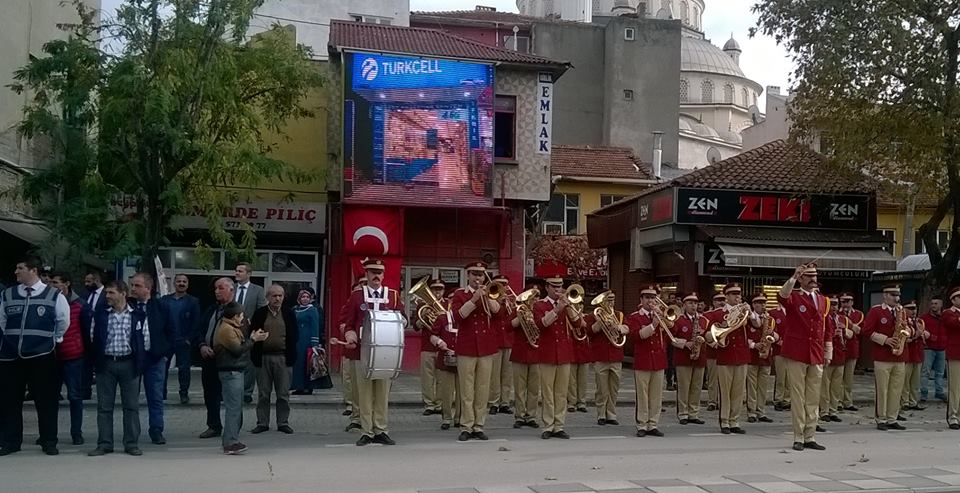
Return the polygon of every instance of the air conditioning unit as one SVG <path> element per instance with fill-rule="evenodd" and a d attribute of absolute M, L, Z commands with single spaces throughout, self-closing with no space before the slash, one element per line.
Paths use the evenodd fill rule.
<path fill-rule="evenodd" d="M 565 235 L 565 226 L 563 222 L 543 222 L 543 234 L 550 235 Z"/>

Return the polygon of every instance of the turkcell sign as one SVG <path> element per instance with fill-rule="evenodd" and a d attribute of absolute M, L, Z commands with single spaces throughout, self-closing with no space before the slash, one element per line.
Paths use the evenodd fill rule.
<path fill-rule="evenodd" d="M 487 87 L 493 84 L 493 65 L 442 59 L 377 55 L 365 53 L 351 53 L 352 61 L 352 70 L 351 79 L 353 89 L 427 88 L 438 87 Z"/>

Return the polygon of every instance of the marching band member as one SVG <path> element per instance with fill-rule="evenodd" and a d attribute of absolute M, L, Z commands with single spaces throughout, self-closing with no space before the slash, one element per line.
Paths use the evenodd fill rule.
<path fill-rule="evenodd" d="M 540 391 L 539 358 L 536 347 L 532 346 L 525 333 L 521 321 L 521 316 L 519 309 L 511 323 L 514 331 L 513 346 L 511 354 L 512 371 L 514 379 L 515 422 L 513 427 L 517 429 L 526 426 L 533 428 L 539 428 L 536 418 L 540 413 Z"/>
<path fill-rule="evenodd" d="M 391 380 L 365 378 L 366 368 L 362 367 L 359 356 L 360 330 L 365 314 L 369 310 L 382 310 L 403 312 L 403 306 L 398 292 L 382 284 L 385 267 L 381 259 L 367 259 L 363 262 L 367 283 L 361 290 L 352 292 L 347 304 L 343 326 L 345 331 L 343 335 L 345 343 L 358 346 L 354 363 L 357 367 L 354 383 L 357 387 L 358 400 L 354 405 L 359 408 L 362 435 L 355 445 L 363 446 L 373 442 L 391 446 L 396 443 L 388 436 L 388 402 Z"/>
<path fill-rule="evenodd" d="M 546 278 L 548 297 L 534 304 L 534 320 L 540 331 L 539 347 L 538 351 L 539 363 L 540 385 L 543 399 L 541 413 L 544 429 L 540 438 L 547 439 L 554 437 L 566 439 L 570 437 L 564 430 L 567 409 L 566 398 L 569 382 L 570 365 L 574 358 L 574 351 L 568 326 L 583 326 L 583 317 L 572 306 L 564 290 L 562 277 Z"/>
<path fill-rule="evenodd" d="M 431 333 L 432 327 L 425 325 L 424 321 L 417 319 L 413 328 L 421 334 L 420 370 L 422 396 L 425 407 L 422 415 L 427 416 L 435 414 L 441 414 L 441 404 L 437 395 L 437 379 L 436 366 L 438 349 L 431 341 Z M 440 279 L 431 279 L 427 285 L 437 300 L 442 300 L 445 288 L 445 284 Z M 427 303 L 418 299 L 412 313 L 416 314 L 420 308 Z"/>
<path fill-rule="evenodd" d="M 641 303 L 637 310 L 626 319 L 630 334 L 634 341 L 634 371 L 636 391 L 636 415 L 637 437 L 651 436 L 662 437 L 663 433 L 657 428 L 661 412 L 664 381 L 664 371 L 667 367 L 666 346 L 661 325 L 667 321 L 662 320 L 655 309 L 655 301 L 660 291 L 656 285 L 649 285 L 640 289 Z"/>
<path fill-rule="evenodd" d="M 342 346 L 341 375 L 343 387 L 344 401 L 347 409 L 342 414 L 349 417 L 349 424 L 344 431 L 361 430 L 360 415 L 359 410 L 356 404 L 359 400 L 355 383 L 357 379 L 356 374 L 356 363 L 360 358 L 360 350 L 359 345 L 351 345 Z M 345 334 L 345 319 L 350 306 L 349 301 L 343 305 L 339 315 L 338 334 Z M 366 284 L 365 276 L 353 284 L 350 294 L 361 291 Z"/>
<path fill-rule="evenodd" d="M 603 331 L 603 323 L 591 312 L 585 318 L 585 323 L 589 331 L 591 340 L 590 345 L 593 351 L 593 359 L 595 363 L 596 387 L 595 401 L 597 409 L 598 425 L 619 425 L 616 413 L 616 404 L 619 391 L 624 353 L 622 346 L 615 345 Z M 616 322 L 616 328 L 622 336 L 624 341 L 629 329 L 624 322 L 624 314 L 614 309 L 612 315 Z M 602 303 L 612 308 L 615 304 L 615 295 L 611 290 L 603 294 Z"/>
<path fill-rule="evenodd" d="M 720 412 L 719 419 L 722 434 L 744 434 L 745 430 L 740 427 L 739 420 L 743 412 L 746 385 L 747 367 L 751 359 L 750 349 L 745 326 L 742 330 L 735 330 L 727 338 L 726 347 L 717 347 L 717 370 L 719 386 Z M 726 314 L 741 302 L 742 287 L 736 283 L 726 284 L 723 290 L 726 299 L 724 309 L 714 312 L 712 322 L 717 323 L 722 322 Z M 760 324 L 759 317 L 751 311 L 748 320 L 747 324 L 758 328 Z"/>
<path fill-rule="evenodd" d="M 453 316 L 449 310 L 437 317 L 430 331 L 430 342 L 436 349 L 437 388 L 441 409 L 441 430 L 449 430 L 452 424 L 459 426 L 460 408 L 458 404 L 456 352 L 456 330 L 453 324 Z M 443 299 L 442 292 L 438 298 L 444 306 L 449 306 L 449 299 Z"/>
<path fill-rule="evenodd" d="M 906 429 L 896 421 L 900 405 L 900 398 L 904 386 L 906 347 L 901 354 L 896 354 L 895 347 L 903 343 L 910 334 L 897 334 L 901 330 L 908 330 L 903 327 L 898 328 L 898 317 L 905 319 L 905 314 L 899 304 L 900 290 L 899 286 L 894 285 L 883 288 L 883 303 L 873 306 L 867 314 L 863 329 L 864 335 L 872 342 L 871 346 L 874 359 L 874 371 L 876 383 L 876 413 L 877 429 L 882 431 Z"/>
<path fill-rule="evenodd" d="M 951 307 L 943 312 L 942 319 L 943 332 L 946 337 L 946 351 L 948 378 L 947 400 L 948 404 L 947 419 L 950 430 L 960 430 L 960 287 L 955 287 L 950 291 L 949 298 Z"/>
<path fill-rule="evenodd" d="M 676 337 L 685 341 L 683 348 L 678 349 L 675 353 L 675 361 L 678 385 L 677 392 L 677 412 L 680 425 L 685 425 L 689 423 L 698 424 L 704 424 L 703 420 L 699 419 L 700 398 L 704 379 L 704 371 L 706 364 L 706 358 L 705 351 L 707 347 L 703 340 L 703 336 L 709 328 L 709 320 L 698 312 L 699 299 L 696 292 L 685 295 L 682 299 L 684 313 L 675 323 L 673 332 Z"/>
<path fill-rule="evenodd" d="M 781 355 L 782 349 L 784 332 L 786 328 L 785 321 L 786 317 L 783 307 L 778 303 L 778 308 L 770 312 L 776 323 L 775 330 L 777 334 L 777 340 L 773 346 L 773 356 L 775 377 L 773 398 L 774 402 L 774 409 L 777 411 L 783 411 L 790 410 L 790 391 L 787 382 L 788 381 L 786 359 Z"/>
<path fill-rule="evenodd" d="M 567 411 L 584 413 L 588 412 L 586 404 L 586 390 L 587 388 L 589 369 L 594 360 L 591 345 L 591 340 L 587 332 L 586 336 L 583 340 L 572 339 L 572 343 L 574 347 L 574 360 L 571 365 L 570 376 L 567 397 Z"/>
<path fill-rule="evenodd" d="M 510 403 L 513 396 L 513 383 L 510 358 L 513 344 L 513 333 L 512 322 L 515 317 L 513 309 L 515 302 L 512 298 L 511 290 L 507 290 L 503 297 L 512 299 L 503 305 L 499 314 L 497 325 L 502 334 L 501 345 L 499 351 L 493 361 L 491 376 L 489 406 L 489 414 L 512 414 Z M 491 279 L 501 283 L 505 286 L 509 286 L 509 280 L 506 276 L 498 274 Z"/>
<path fill-rule="evenodd" d="M 906 311 L 907 319 L 913 334 L 907 342 L 907 346 L 904 352 L 906 356 L 905 366 L 904 387 L 901 396 L 900 405 L 902 410 L 925 410 L 925 406 L 919 405 L 919 398 L 920 378 L 922 370 L 925 343 L 930 334 L 925 329 L 925 324 L 917 315 L 918 304 L 914 299 L 903 306 Z M 905 421 L 905 417 L 899 412 L 896 420 Z"/>
<path fill-rule="evenodd" d="M 706 344 L 703 349 L 706 357 L 705 376 L 705 380 L 708 392 L 708 400 L 707 411 L 713 411 L 718 409 L 719 395 L 719 384 L 717 370 L 717 363 L 716 348 Z M 721 292 L 715 294 L 712 299 L 713 308 L 704 313 L 708 320 L 708 323 L 718 315 L 718 310 L 721 314 L 726 303 L 726 296 Z"/>
<path fill-rule="evenodd" d="M 772 311 L 768 313 L 766 309 L 767 299 L 762 292 L 753 297 L 751 301 L 753 310 L 761 320 L 761 327 L 749 327 L 748 334 L 749 344 L 751 351 L 751 360 L 748 366 L 747 375 L 747 408 L 748 422 L 774 422 L 764 412 L 771 365 L 771 355 L 773 351 L 773 343 L 766 345 L 766 354 L 761 356 L 761 342 L 764 337 L 764 333 L 768 328 L 768 324 L 774 328 L 771 335 L 775 342 L 778 337 L 775 331 L 776 323 L 772 315 Z"/>
<path fill-rule="evenodd" d="M 833 352 L 832 335 L 826 328 L 825 318 L 829 308 L 829 300 L 817 291 L 817 270 L 815 264 L 799 266 L 778 292 L 778 300 L 784 311 L 786 323 L 781 354 L 786 360 L 786 374 L 791 396 L 791 405 L 794 437 L 793 450 L 800 451 L 806 449 L 825 450 L 824 446 L 815 441 L 823 366 L 831 361 Z M 799 282 L 800 290 L 793 290 Z"/>
<path fill-rule="evenodd" d="M 853 388 L 855 372 L 860 353 L 860 340 L 862 327 L 865 319 L 865 314 L 859 310 L 854 308 L 854 298 L 853 293 L 842 293 L 840 297 L 841 309 L 841 313 L 850 320 L 850 328 L 853 332 L 853 336 L 850 340 L 846 341 L 844 370 L 843 375 L 843 397 L 842 406 L 844 410 L 851 411 L 857 411 L 858 407 L 854 405 L 853 396 Z"/>
<path fill-rule="evenodd" d="M 451 309 L 457 329 L 456 351 L 458 366 L 457 373 L 460 397 L 461 417 L 461 432 L 457 440 L 464 441 L 471 439 L 488 440 L 483 430 L 488 412 L 488 402 L 493 361 L 499 352 L 502 338 L 498 314 L 501 309 L 500 303 L 490 298 L 486 282 L 486 264 L 482 262 L 472 262 L 465 267 L 468 279 L 468 287 L 459 289 L 455 292 L 451 301 Z"/>
<path fill-rule="evenodd" d="M 819 408 L 821 422 L 841 422 L 838 412 L 843 393 L 843 387 L 842 383 L 844 368 L 846 362 L 845 351 L 848 340 L 853 336 L 853 332 L 847 327 L 848 319 L 839 312 L 839 298 L 835 296 L 829 296 L 830 310 L 826 319 L 826 330 L 831 334 L 833 352 L 831 361 L 824 366 L 820 394 L 820 401 Z"/>

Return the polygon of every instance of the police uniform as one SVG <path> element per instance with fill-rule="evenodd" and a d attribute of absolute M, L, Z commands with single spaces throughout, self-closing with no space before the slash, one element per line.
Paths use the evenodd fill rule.
<path fill-rule="evenodd" d="M 692 349 L 696 337 L 703 337 L 709 328 L 709 320 L 697 312 L 691 315 L 685 313 L 678 318 L 673 328 L 674 336 L 687 341 L 684 348 L 674 351 L 674 362 L 676 367 L 678 387 L 677 392 L 677 413 L 680 424 L 704 424 L 699 418 L 700 399 L 706 363 L 706 343 L 701 343 L 698 357 L 693 360 Z M 683 298 L 683 302 L 698 301 L 697 293 L 690 293 Z"/>
<path fill-rule="evenodd" d="M 942 319 L 943 333 L 946 337 L 946 352 L 948 379 L 947 400 L 948 404 L 947 419 L 950 430 L 960 430 L 960 288 L 954 288 L 949 295 L 952 306 L 943 312 Z"/>
<path fill-rule="evenodd" d="M 896 419 L 900 406 L 900 398 L 904 387 L 906 347 L 901 355 L 894 354 L 892 348 L 886 345 L 887 339 L 895 335 L 895 329 L 897 314 L 898 306 L 891 306 L 884 303 L 872 307 L 867 314 L 863 329 L 864 334 L 871 343 L 871 349 L 874 360 L 874 372 L 876 384 L 876 418 L 878 429 L 884 431 L 890 429 L 899 430 L 903 428 Z M 884 288 L 884 293 L 899 296 L 900 292 L 898 285 Z"/>
<path fill-rule="evenodd" d="M 664 371 L 667 367 L 666 346 L 662 329 L 655 324 L 654 312 L 641 307 L 627 318 L 626 323 L 634 343 L 634 370 L 636 393 L 635 417 L 638 437 L 649 435 L 662 436 L 658 426 L 661 411 L 664 382 Z M 641 297 L 657 297 L 660 290 L 655 286 L 645 286 L 640 291 Z"/>
<path fill-rule="evenodd" d="M 848 309 L 841 309 L 841 313 L 850 320 L 850 327 L 853 332 L 853 337 L 846 342 L 845 353 L 845 361 L 843 375 L 843 394 L 842 405 L 843 409 L 850 411 L 856 411 L 859 409 L 854 405 L 853 396 L 853 389 L 855 372 L 860 353 L 861 341 L 860 343 L 861 333 L 865 318 L 865 314 L 861 311 L 854 308 Z M 854 299 L 853 295 L 849 293 L 845 293 L 840 296 L 840 302 L 853 301 Z"/>
<path fill-rule="evenodd" d="M 546 439 L 554 437 L 569 438 L 564 429 L 567 410 L 566 404 L 570 373 L 570 367 L 575 357 L 572 341 L 567 324 L 583 324 L 582 317 L 569 321 L 569 309 L 564 309 L 558 313 L 554 311 L 558 305 L 558 301 L 550 296 L 533 304 L 534 322 L 540 330 L 539 347 L 537 351 L 539 376 L 542 395 L 541 422 L 544 430 L 540 437 Z M 549 284 L 555 286 L 562 285 L 562 278 L 554 277 L 544 280 Z M 553 319 L 547 324 L 547 318 Z"/>

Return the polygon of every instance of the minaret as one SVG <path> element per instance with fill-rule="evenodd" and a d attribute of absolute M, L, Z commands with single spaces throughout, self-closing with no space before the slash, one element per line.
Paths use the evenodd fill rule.
<path fill-rule="evenodd" d="M 739 44 L 734 38 L 731 32 L 731 38 L 724 44 L 723 51 L 734 60 L 734 61 L 739 67 L 740 57 L 742 51 Z"/>

